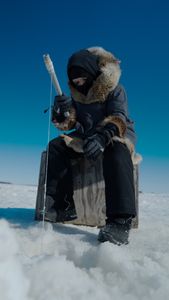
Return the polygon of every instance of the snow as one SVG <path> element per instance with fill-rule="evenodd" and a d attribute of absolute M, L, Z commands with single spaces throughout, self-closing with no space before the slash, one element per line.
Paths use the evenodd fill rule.
<path fill-rule="evenodd" d="M 89 227 L 46 223 L 44 229 L 41 222 L 34 222 L 34 210 L 36 195 L 36 187 L 4 184 L 0 184 L 0 299 L 7 300 L 85 300 L 108 300 L 112 299 L 121 300 L 147 300 L 168 299 L 169 291 L 169 214 L 168 210 L 169 194 L 140 194 L 140 221 L 139 228 L 131 230 L 130 244 L 126 246 L 118 246 L 108 243 L 101 244 L 97 242 L 98 229 Z"/>

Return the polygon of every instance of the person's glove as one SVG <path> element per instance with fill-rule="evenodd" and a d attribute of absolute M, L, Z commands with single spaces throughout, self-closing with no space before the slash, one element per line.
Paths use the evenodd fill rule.
<path fill-rule="evenodd" d="M 108 145 L 112 142 L 112 138 L 116 135 L 117 136 L 119 136 L 119 131 L 116 125 L 112 123 L 109 123 L 104 126 L 105 127 L 100 126 L 96 128 L 96 133 L 97 133 L 104 136 L 106 141 L 106 145 Z"/>
<path fill-rule="evenodd" d="M 112 138 L 114 135 L 118 135 L 118 130 L 115 124 L 108 124 L 104 127 L 101 127 L 97 129 L 95 134 L 91 136 L 86 138 L 84 141 L 83 149 L 84 151 L 84 155 L 85 155 L 87 159 L 95 161 L 98 157 L 100 154 L 104 152 L 106 146 L 110 143 Z"/>
<path fill-rule="evenodd" d="M 53 108 L 52 106 L 52 113 L 51 118 L 52 122 L 56 122 L 57 121 L 59 123 L 63 122 L 66 118 L 66 113 L 69 112 L 72 106 L 72 101 L 71 97 L 65 96 L 67 95 L 64 95 L 60 96 L 55 96 Z"/>
<path fill-rule="evenodd" d="M 84 140 L 83 148 L 85 157 L 89 160 L 96 161 L 98 157 L 99 157 L 102 152 L 103 154 L 106 144 L 106 138 L 102 135 L 97 133 L 89 137 Z"/>
<path fill-rule="evenodd" d="M 54 102 L 54 106 L 56 106 L 58 111 L 62 114 L 64 115 L 67 112 L 69 112 L 72 106 L 72 101 L 71 97 L 67 96 L 63 94 L 62 96 L 55 96 Z"/>

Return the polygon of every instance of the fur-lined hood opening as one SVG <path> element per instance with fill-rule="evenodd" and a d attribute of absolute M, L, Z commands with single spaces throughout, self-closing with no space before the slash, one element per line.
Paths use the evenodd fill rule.
<path fill-rule="evenodd" d="M 101 73 L 94 82 L 92 86 L 89 90 L 87 95 L 86 96 L 77 91 L 71 84 L 69 81 L 69 85 L 73 99 L 78 102 L 88 104 L 96 102 L 104 102 L 106 99 L 109 93 L 113 91 L 116 87 L 118 85 L 121 74 L 121 68 L 120 70 L 119 60 L 111 53 L 107 51 L 101 47 L 93 47 L 85 49 L 87 50 L 98 57 L 98 62 Z"/>

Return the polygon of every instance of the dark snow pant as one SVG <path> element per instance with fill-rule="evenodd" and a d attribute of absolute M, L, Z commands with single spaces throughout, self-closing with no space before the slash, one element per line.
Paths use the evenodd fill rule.
<path fill-rule="evenodd" d="M 105 182 L 105 190 L 106 210 L 107 222 L 111 222 L 111 219 L 118 217 L 127 217 L 136 215 L 135 204 L 135 198 L 133 174 L 133 166 L 130 153 L 126 145 L 119 142 L 114 142 L 114 144 L 107 147 L 104 152 L 103 157 L 103 174 Z M 64 209 L 67 205 L 68 202 L 73 204 L 73 182 L 71 164 L 71 159 L 76 159 L 84 156 L 76 152 L 72 149 L 66 146 L 62 138 L 59 137 L 52 140 L 49 144 L 48 169 L 47 178 L 47 194 L 51 195 L 55 199 L 56 209 Z"/>

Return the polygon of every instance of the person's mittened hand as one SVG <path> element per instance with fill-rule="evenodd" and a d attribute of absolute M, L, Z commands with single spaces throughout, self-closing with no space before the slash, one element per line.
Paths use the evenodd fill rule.
<path fill-rule="evenodd" d="M 66 117 L 65 118 L 64 114 L 60 113 L 60 111 L 56 105 L 55 104 L 52 108 L 51 113 L 51 120 L 57 128 L 57 123 L 61 123 L 65 121 Z"/>
<path fill-rule="evenodd" d="M 103 135 L 95 134 L 96 135 L 92 135 L 92 136 L 85 139 L 84 142 L 83 148 L 85 157 L 90 160 L 95 161 L 96 161 L 100 154 L 104 152 L 106 142 L 104 137 Z"/>
<path fill-rule="evenodd" d="M 72 105 L 72 101 L 71 97 L 67 96 L 63 94 L 62 96 L 55 96 L 54 104 L 57 108 L 60 113 L 64 115 L 65 113 L 70 111 Z"/>

